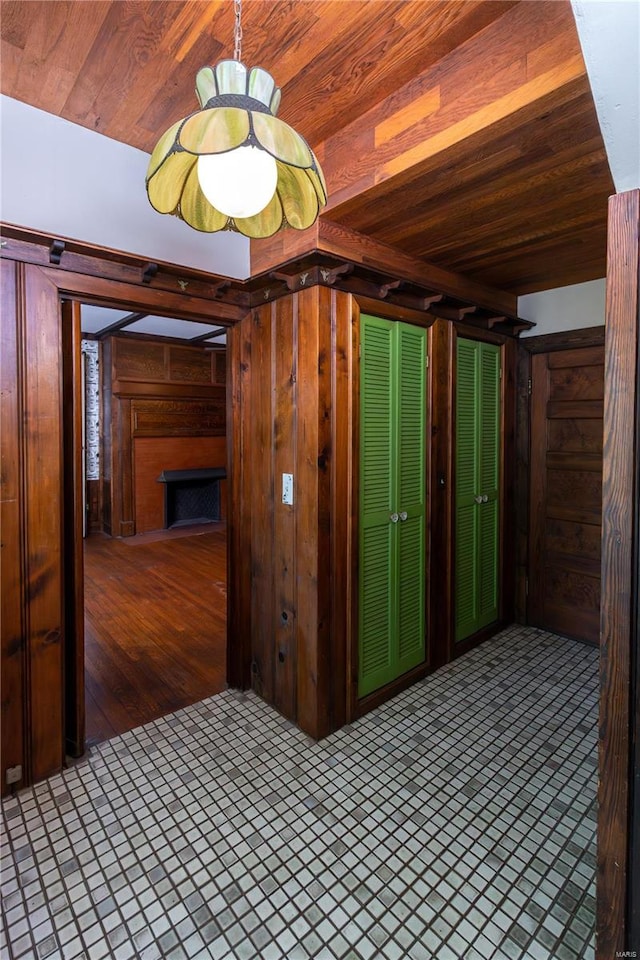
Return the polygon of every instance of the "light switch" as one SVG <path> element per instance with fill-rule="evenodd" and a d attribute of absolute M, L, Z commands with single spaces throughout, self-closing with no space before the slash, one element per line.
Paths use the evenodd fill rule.
<path fill-rule="evenodd" d="M 282 478 L 282 504 L 293 505 L 293 474 L 283 473 Z"/>

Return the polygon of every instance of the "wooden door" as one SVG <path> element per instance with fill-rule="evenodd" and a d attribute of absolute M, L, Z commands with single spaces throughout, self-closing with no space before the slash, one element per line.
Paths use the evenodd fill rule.
<path fill-rule="evenodd" d="M 455 639 L 458 643 L 498 619 L 499 606 L 498 585 L 499 580 L 500 458 L 500 348 L 494 344 L 458 338 L 456 365 L 456 468 L 455 533 Z"/>
<path fill-rule="evenodd" d="M 423 329 L 368 316 L 361 316 L 360 475 L 359 696 L 365 696 L 421 663 L 425 657 L 425 500 L 426 334 Z"/>
<path fill-rule="evenodd" d="M 602 493 L 602 429 L 604 382 L 604 348 L 600 345 L 533 355 L 532 359 L 531 396 L 531 433 L 530 546 L 528 588 L 528 618 L 530 623 L 558 633 L 594 643 L 598 642 L 600 623 L 600 576 Z"/>

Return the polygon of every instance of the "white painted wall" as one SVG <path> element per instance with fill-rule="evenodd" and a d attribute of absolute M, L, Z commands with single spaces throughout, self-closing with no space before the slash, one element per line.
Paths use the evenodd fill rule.
<path fill-rule="evenodd" d="M 149 156 L 142 151 L 8 97 L 0 95 L 0 217 L 4 222 L 145 257 L 152 261 L 164 261 L 238 279 L 248 278 L 250 271 L 248 239 L 236 233 L 201 234 L 176 218 L 159 214 L 149 205 L 145 188 L 145 177 Z"/>
<path fill-rule="evenodd" d="M 640 187 L 640 3 L 636 0 L 571 0 L 575 20 L 616 192 L 620 193 Z"/>
<path fill-rule="evenodd" d="M 522 333 L 521 337 L 533 336 L 589 327 L 603 325 L 605 321 L 605 278 L 530 294 L 518 298 L 518 316 L 536 323 L 536 327 Z"/>

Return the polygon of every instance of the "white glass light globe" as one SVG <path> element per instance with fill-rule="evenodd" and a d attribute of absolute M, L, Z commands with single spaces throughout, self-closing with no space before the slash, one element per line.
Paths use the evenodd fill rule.
<path fill-rule="evenodd" d="M 254 216 L 265 208 L 273 197 L 276 188 L 278 175 L 275 159 L 265 151 L 252 145 L 246 145 L 224 153 L 199 156 L 198 161 L 198 177 L 201 188 L 206 198 L 216 209 L 230 217 L 243 218 Z"/>

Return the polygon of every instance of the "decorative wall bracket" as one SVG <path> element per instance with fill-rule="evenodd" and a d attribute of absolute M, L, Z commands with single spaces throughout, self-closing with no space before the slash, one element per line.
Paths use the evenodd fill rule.
<path fill-rule="evenodd" d="M 143 283 L 150 284 L 155 277 L 158 272 L 159 266 L 155 263 L 149 262 L 143 269 L 141 278 Z"/>
<path fill-rule="evenodd" d="M 65 242 L 58 239 L 54 239 L 51 244 L 49 250 L 49 260 L 51 264 L 59 265 L 61 260 L 62 255 L 65 249 Z"/>

